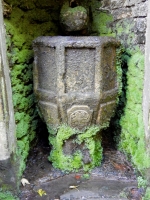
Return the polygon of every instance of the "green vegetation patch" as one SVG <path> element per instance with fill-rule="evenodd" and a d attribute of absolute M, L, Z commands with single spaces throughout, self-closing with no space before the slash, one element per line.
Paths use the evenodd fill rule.
<path fill-rule="evenodd" d="M 52 146 L 52 150 L 49 157 L 49 160 L 52 161 L 54 167 L 58 168 L 65 171 L 75 171 L 81 168 L 82 168 L 86 171 L 90 170 L 91 169 L 96 166 L 100 165 L 102 158 L 102 153 L 101 140 L 99 135 L 98 137 L 98 133 L 100 129 L 100 128 L 96 126 L 93 126 L 89 128 L 84 132 L 79 132 L 81 131 L 72 128 L 67 125 L 60 125 L 62 126 L 58 127 L 58 132 L 54 135 L 50 133 L 49 139 L 50 143 Z M 88 151 L 90 158 L 91 158 L 91 162 L 85 164 L 83 161 L 84 151 L 84 150 Z M 70 152 L 65 153 L 64 150 L 64 145 L 68 143 L 68 142 L 71 143 L 70 146 L 72 149 L 68 151 Z"/>
<path fill-rule="evenodd" d="M 2 190 L 0 187 L 0 200 L 20 200 L 18 198 L 14 196 L 8 191 L 2 192 Z"/>
<path fill-rule="evenodd" d="M 150 188 L 149 186 L 146 190 L 145 196 L 144 196 L 143 200 L 149 200 L 150 198 Z"/>
<path fill-rule="evenodd" d="M 138 170 L 142 172 L 145 168 L 149 168 L 150 166 L 150 160 L 149 156 L 146 152 L 145 140 L 144 125 L 142 115 L 143 117 L 142 108 L 143 83 L 144 71 L 144 55 L 143 55 L 139 52 L 136 53 L 130 57 L 126 57 L 128 66 L 127 78 L 126 99 L 127 97 L 126 105 L 124 109 L 124 115 L 122 116 L 120 124 L 121 124 L 121 135 L 120 140 L 119 147 L 130 156 L 133 163 L 137 168 Z"/>
<path fill-rule="evenodd" d="M 35 138 L 38 121 L 38 115 L 35 106 L 33 91 L 33 77 L 32 73 L 33 63 L 33 57 L 32 42 L 37 36 L 46 35 L 56 35 L 58 30 L 57 26 L 54 22 L 58 21 L 58 10 L 60 5 L 55 2 L 51 2 L 47 0 L 39 1 L 25 1 L 7 0 L 6 2 L 11 9 L 8 16 L 4 19 L 6 30 L 7 54 L 10 68 L 11 84 L 12 84 L 13 100 L 14 105 L 16 126 L 17 144 L 18 145 L 16 154 L 19 166 L 18 176 L 21 176 L 24 170 L 27 157 L 29 152 L 30 146 L 30 142 Z"/>

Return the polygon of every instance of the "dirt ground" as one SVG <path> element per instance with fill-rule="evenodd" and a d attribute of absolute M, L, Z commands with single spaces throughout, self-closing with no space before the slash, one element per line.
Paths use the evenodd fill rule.
<path fill-rule="evenodd" d="M 126 159 L 125 155 L 111 147 L 104 148 L 103 156 L 103 160 L 100 166 L 93 169 L 90 173 L 86 173 L 81 170 L 77 173 L 73 173 L 69 174 L 53 168 L 52 164 L 47 160 L 48 155 L 49 157 L 50 147 L 39 143 L 31 152 L 28 160 L 26 169 L 22 177 L 25 178 L 31 183 L 21 187 L 20 200 L 36 200 L 40 199 L 49 200 L 55 200 L 62 199 L 60 200 L 81 199 L 92 199 L 90 200 L 99 199 L 117 199 L 133 199 L 131 193 L 134 188 L 138 197 L 137 200 L 140 200 L 142 193 L 138 188 L 137 190 L 136 173 L 137 173 L 130 163 Z"/>

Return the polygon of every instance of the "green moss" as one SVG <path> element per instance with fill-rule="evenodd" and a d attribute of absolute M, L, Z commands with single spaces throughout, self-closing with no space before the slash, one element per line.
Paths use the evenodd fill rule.
<path fill-rule="evenodd" d="M 121 119 L 121 128 L 122 128 L 121 132 L 120 149 L 121 149 L 125 152 L 131 157 L 132 161 L 139 171 L 140 169 L 141 173 L 145 168 L 149 168 L 150 166 L 150 159 L 147 153 L 146 152 L 145 139 L 144 126 L 142 116 L 143 116 L 142 109 L 142 99 L 143 91 L 139 88 L 143 88 L 144 66 L 144 55 L 143 55 L 139 52 L 137 52 L 127 60 L 128 67 L 127 78 L 127 86 L 126 90 L 127 96 L 126 95 L 127 100 L 126 105 L 124 110 L 124 114 Z"/>
<path fill-rule="evenodd" d="M 90 155 L 92 159 L 92 162 L 89 164 L 83 166 L 84 170 L 87 171 L 92 168 L 96 166 L 99 166 L 101 162 L 102 158 L 102 154 L 101 139 L 99 135 L 97 134 L 100 130 L 101 129 L 97 126 L 93 126 L 91 127 L 86 131 L 84 133 L 80 133 L 77 137 L 77 143 L 82 144 L 80 143 L 85 143 L 85 147 L 89 150 Z"/>
<path fill-rule="evenodd" d="M 146 190 L 145 196 L 144 196 L 143 200 L 149 200 L 150 198 L 150 188 L 149 186 Z"/>
<path fill-rule="evenodd" d="M 22 174 L 25 169 L 26 165 L 25 164 L 29 151 L 29 136 L 24 136 L 21 140 L 17 140 L 17 144 L 16 157 L 16 162 L 19 164 L 18 168 L 19 166 L 18 173 L 18 178 L 20 178 Z"/>
<path fill-rule="evenodd" d="M 61 10 L 60 14 L 60 18 L 63 17 L 64 17 L 69 14 L 69 15 L 72 14 L 73 14 L 79 11 L 85 13 L 87 13 L 86 9 L 84 7 L 80 6 L 74 7 L 75 8 L 70 7 L 68 2 L 65 2 L 62 7 Z"/>
<path fill-rule="evenodd" d="M 18 198 L 13 196 L 10 192 L 0 192 L 0 199 L 3 200 L 20 200 Z"/>
<path fill-rule="evenodd" d="M 68 155 L 68 156 L 63 154 L 63 143 L 71 136 L 76 134 L 75 130 L 65 125 L 62 125 L 58 130 L 57 136 L 51 136 L 51 133 L 49 139 L 49 140 L 53 147 L 53 149 L 50 154 L 49 160 L 53 162 L 53 166 L 60 169 L 65 170 L 71 171 L 77 169 L 81 167 L 81 160 L 82 156 L 81 156 L 80 152 L 77 152 L 73 155 Z"/>
<path fill-rule="evenodd" d="M 17 153 L 16 151 L 17 156 L 16 160 L 20 160 L 18 176 L 20 176 L 25 168 L 25 163 L 28 155 L 30 143 L 35 137 L 38 122 L 37 117 L 37 112 L 35 108 L 34 98 L 33 91 L 33 77 L 32 73 L 33 63 L 33 59 L 32 42 L 37 36 L 44 35 L 57 35 L 58 29 L 57 25 L 58 15 L 58 10 L 60 5 L 55 2 L 51 2 L 47 0 L 39 1 L 25 1 L 7 0 L 7 4 L 9 4 L 13 7 L 11 13 L 9 17 L 5 19 L 6 30 L 7 36 L 6 35 L 8 56 L 10 70 L 12 87 L 14 108 L 15 112 L 16 128 L 18 144 Z"/>
<path fill-rule="evenodd" d="M 109 26 L 109 23 L 113 21 L 113 19 L 112 15 L 105 12 L 99 11 L 98 12 L 99 7 L 100 9 L 101 3 L 98 1 L 93 0 L 89 2 L 89 6 L 91 9 L 90 13 L 89 13 L 91 17 L 91 35 L 104 36 L 115 36 L 115 35 L 112 31 Z"/>
<path fill-rule="evenodd" d="M 80 132 L 66 125 L 61 125 L 58 129 L 57 135 L 54 135 L 50 133 L 49 139 L 50 143 L 53 147 L 48 160 L 52 161 L 54 167 L 67 171 L 73 171 L 82 168 L 86 171 L 90 170 L 91 169 L 96 166 L 100 165 L 102 158 L 102 150 L 100 137 L 96 136 L 99 131 L 99 127 L 93 126 L 95 127 L 91 127 L 84 132 Z M 76 151 L 71 154 L 65 154 L 63 151 L 63 145 L 68 142 L 68 139 L 72 139 L 72 143 L 78 144 L 78 147 Z M 92 162 L 87 164 L 84 163 L 82 159 L 83 159 L 82 149 L 81 151 L 80 146 L 80 145 L 84 145 L 84 149 L 88 149 Z"/>
<path fill-rule="evenodd" d="M 95 33 L 96 31 L 96 35 L 105 36 L 114 36 L 114 34 L 112 33 L 110 28 L 108 28 L 108 22 L 111 22 L 113 18 L 112 17 L 112 16 L 105 13 L 99 12 L 101 13 L 99 13 L 95 11 L 93 14 L 92 30 L 92 32 L 94 32 Z"/>

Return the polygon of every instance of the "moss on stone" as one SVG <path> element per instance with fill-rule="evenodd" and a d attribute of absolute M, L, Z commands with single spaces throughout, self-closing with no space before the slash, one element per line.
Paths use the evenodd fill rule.
<path fill-rule="evenodd" d="M 87 171 L 95 167 L 95 166 L 99 166 L 101 163 L 102 157 L 102 153 L 101 138 L 99 134 L 96 134 L 100 131 L 100 127 L 96 126 L 93 126 L 89 128 L 88 127 L 87 131 L 84 132 L 79 134 L 77 137 L 77 143 L 82 144 L 80 143 L 85 143 L 85 147 L 89 150 L 90 155 L 92 159 L 92 162 L 83 166 L 84 170 Z"/>
<path fill-rule="evenodd" d="M 112 20 L 112 16 L 105 13 L 99 12 L 99 14 L 97 10 L 97 14 L 96 11 L 93 13 L 92 31 L 93 32 L 97 34 L 95 35 L 104 36 L 114 36 L 114 34 L 112 33 L 110 28 L 108 28 L 108 22 L 111 22 Z"/>
<path fill-rule="evenodd" d="M 68 1 L 66 2 L 64 2 L 63 6 L 62 6 L 60 14 L 60 18 L 63 16 L 70 14 L 68 15 L 73 14 L 79 11 L 85 13 L 87 12 L 85 8 L 81 6 L 77 6 L 73 8 L 71 7 L 70 6 Z"/>
<path fill-rule="evenodd" d="M 100 165 L 102 158 L 102 152 L 101 141 L 97 134 L 99 132 L 100 128 L 95 126 L 88 129 L 84 132 L 80 132 L 79 130 L 76 130 L 66 125 L 61 125 L 58 129 L 57 135 L 54 135 L 50 133 L 49 139 L 50 143 L 52 146 L 52 150 L 49 157 L 49 160 L 52 161 L 53 166 L 62 170 L 67 171 L 74 171 L 78 170 L 82 168 L 86 171 L 88 171 L 94 167 Z M 69 155 L 64 153 L 63 150 L 63 146 L 66 141 L 74 136 L 73 142 L 79 145 L 83 144 L 84 145 L 83 149 L 84 148 L 88 149 L 91 159 L 92 157 L 92 162 L 86 164 L 82 161 L 83 157 L 82 151 L 79 147 L 73 154 Z"/>
<path fill-rule="evenodd" d="M 149 200 L 150 198 L 150 188 L 149 186 L 146 190 L 145 195 L 143 199 L 144 200 Z"/>

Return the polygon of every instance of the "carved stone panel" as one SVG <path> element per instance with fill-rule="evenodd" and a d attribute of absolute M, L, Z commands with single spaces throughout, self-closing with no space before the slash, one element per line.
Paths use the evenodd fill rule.
<path fill-rule="evenodd" d="M 36 64 L 38 68 L 38 87 L 43 89 L 46 90 L 52 91 L 56 91 L 56 87 L 57 73 L 57 69 L 55 59 L 55 48 L 44 47 L 40 46 L 42 47 L 39 47 L 39 51 L 35 53 L 37 53 L 37 58 L 36 56 L 37 61 Z"/>
<path fill-rule="evenodd" d="M 98 113 L 97 122 L 95 123 L 102 125 L 105 123 L 108 123 L 113 115 L 116 105 L 116 101 L 112 101 L 110 102 L 104 103 L 100 105 L 100 108 Z"/>
<path fill-rule="evenodd" d="M 95 76 L 95 49 L 93 48 L 66 48 L 65 55 L 65 69 L 66 73 L 65 74 L 65 87 L 66 93 L 71 92 L 83 92 L 92 91 L 94 90 Z"/>
<path fill-rule="evenodd" d="M 47 102 L 43 102 L 41 100 L 38 104 L 39 109 L 41 117 L 43 118 L 47 125 L 50 124 L 57 125 L 59 124 L 58 109 L 57 105 Z"/>
<path fill-rule="evenodd" d="M 115 47 L 111 46 L 107 46 L 103 48 L 102 57 L 102 66 L 103 64 L 102 69 L 102 90 L 105 91 L 111 90 L 115 88 L 117 83 L 117 77 L 115 63 L 116 63 L 115 58 L 116 60 L 116 52 Z"/>
<path fill-rule="evenodd" d="M 69 109 L 67 110 L 68 120 L 68 124 L 72 127 L 77 128 L 81 129 L 79 128 L 88 127 L 86 126 L 90 125 L 92 115 L 93 111 L 91 110 L 90 109 L 88 106 L 83 106 L 85 105 L 82 106 L 76 105 L 74 106 L 73 106 Z"/>

